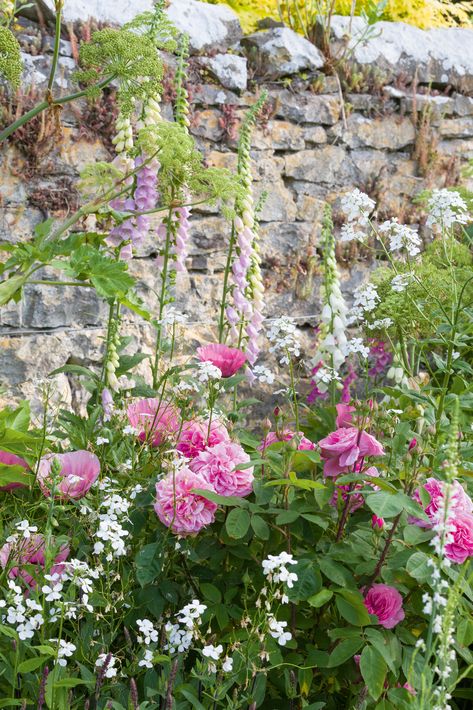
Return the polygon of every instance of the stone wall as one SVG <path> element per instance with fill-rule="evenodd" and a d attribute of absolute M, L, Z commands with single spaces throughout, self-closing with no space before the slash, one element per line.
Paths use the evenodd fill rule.
<path fill-rule="evenodd" d="M 324 59 L 318 50 L 286 28 L 276 27 L 242 39 L 238 21 L 229 9 L 188 0 L 173 0 L 170 11 L 174 20 L 191 33 L 190 89 L 192 106 L 192 130 L 209 166 L 236 166 L 235 137 L 241 117 L 265 86 L 269 93 L 267 110 L 252 139 L 255 195 L 268 194 L 261 213 L 261 247 L 268 316 L 287 314 L 297 316 L 309 349 L 312 343 L 312 328 L 319 310 L 319 240 L 324 200 L 333 204 L 336 225 L 340 227 L 339 197 L 356 186 L 378 200 L 378 218 L 396 217 L 410 224 L 422 224 L 422 216 L 411 200 L 425 188 L 459 184 L 465 162 L 473 156 L 473 32 L 469 30 L 436 30 L 428 33 L 399 23 L 380 23 L 380 33 L 365 46 L 358 46 L 342 77 L 343 107 L 336 78 L 324 72 Z M 113 123 L 113 102 L 109 97 L 92 113 L 85 103 L 63 110 L 61 140 L 45 126 L 41 135 L 18 134 L 1 149 L 0 242 L 17 243 L 28 239 L 36 224 L 50 216 L 60 220 L 79 204 L 74 186 L 79 170 L 89 161 L 111 158 L 108 141 Z M 28 285 L 21 303 L 0 310 L 0 398 L 32 394 L 38 378 L 67 362 L 86 364 L 100 361 L 106 308 L 89 289 L 44 287 Z M 188 271 L 177 282 L 177 303 L 190 319 L 186 340 L 190 350 L 198 340 L 211 340 L 230 226 L 212 209 L 195 210 L 192 217 L 192 245 L 187 265 Z M 41 95 L 47 82 L 52 47 L 47 3 L 41 1 L 42 19 L 24 19 L 19 35 L 24 52 L 24 106 L 28 104 L 28 91 Z M 151 307 L 158 282 L 152 233 L 129 267 L 139 280 L 140 293 Z M 367 250 L 341 245 L 338 253 L 346 295 L 361 281 L 370 265 Z M 64 30 L 55 91 L 65 91 L 75 65 L 70 23 Z M 150 350 L 153 338 L 146 325 L 133 316 L 126 320 L 125 331 L 134 337 L 131 349 Z M 67 2 L 69 23 L 86 16 L 86 9 L 100 4 Z M 63 374 L 56 380 L 63 399 L 74 402 L 74 384 Z M 334 18 L 333 51 L 344 41 L 346 18 Z M 167 77 L 171 76 L 175 58 L 166 56 Z M 132 4 L 137 11 L 151 4 L 145 1 Z M 72 39 L 79 37 L 83 27 L 76 23 Z M 164 114 L 171 117 L 171 105 L 165 102 Z M 119 15 L 122 0 L 113 3 Z"/>

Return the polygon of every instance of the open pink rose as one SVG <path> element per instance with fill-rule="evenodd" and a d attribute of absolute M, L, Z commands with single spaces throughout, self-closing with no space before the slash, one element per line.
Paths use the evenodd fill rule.
<path fill-rule="evenodd" d="M 409 517 L 409 522 L 420 527 L 430 528 L 437 521 L 438 517 L 444 515 L 444 511 L 445 483 L 435 478 L 429 477 L 423 486 L 430 496 L 430 500 L 424 509 L 429 518 L 430 522 L 413 517 Z M 449 517 L 463 512 L 470 513 L 473 511 L 473 503 L 459 482 L 455 480 L 451 485 L 449 497 Z M 413 494 L 414 499 L 422 506 L 419 488 Z"/>
<path fill-rule="evenodd" d="M 201 452 L 190 464 L 190 468 L 208 482 L 219 495 L 245 497 L 253 491 L 253 467 L 245 468 L 239 471 L 238 466 L 250 462 L 250 458 L 240 445 L 232 442 L 223 442 Z"/>
<path fill-rule="evenodd" d="M 288 429 L 285 429 L 280 432 L 274 432 L 272 431 L 268 432 L 265 438 L 257 449 L 264 450 L 275 443 L 282 442 L 286 442 L 292 440 L 296 435 L 299 441 L 297 449 L 301 451 L 306 450 L 314 450 L 317 446 L 302 434 L 302 432 L 294 432 Z"/>
<path fill-rule="evenodd" d="M 184 423 L 180 432 L 176 448 L 184 457 L 192 459 L 206 448 L 231 439 L 225 426 L 217 418 L 211 421 L 209 432 L 209 420 L 192 420 Z"/>
<path fill-rule="evenodd" d="M 39 465 L 37 479 L 43 493 L 48 497 L 50 496 L 54 485 L 51 471 L 52 464 L 55 459 L 60 463 L 61 469 L 55 487 L 55 498 L 78 500 L 85 496 L 100 474 L 100 462 L 96 455 L 84 450 L 80 450 L 63 454 L 49 454 L 42 458 Z"/>
<path fill-rule="evenodd" d="M 402 597 L 398 590 L 385 584 L 374 584 L 369 590 L 365 597 L 364 603 L 369 613 L 378 616 L 378 623 L 385 628 L 390 629 L 395 626 L 405 618 L 405 614 L 402 607 Z"/>
<path fill-rule="evenodd" d="M 452 540 L 445 545 L 445 554 L 448 559 L 455 563 L 462 564 L 468 558 L 473 555 L 473 515 L 468 512 L 461 512 L 449 518 L 449 526 L 450 528 L 449 539 Z"/>
<path fill-rule="evenodd" d="M 158 517 L 165 526 L 170 527 L 173 532 L 182 536 L 198 533 L 201 529 L 214 521 L 217 505 L 192 491 L 196 489 L 213 491 L 213 487 L 199 475 L 184 466 L 174 474 L 170 473 L 156 484 L 156 498 L 154 509 Z"/>
<path fill-rule="evenodd" d="M 0 551 L 0 564 L 3 569 L 9 568 L 8 573 L 9 578 L 14 579 L 20 576 L 31 589 L 36 585 L 36 578 L 42 569 L 44 569 L 46 561 L 46 550 L 44 537 L 40 534 L 35 534 L 28 538 L 19 538 L 14 541 L 4 544 Z M 67 545 L 63 545 L 55 557 L 53 564 L 48 572 L 50 574 L 61 574 L 64 569 L 64 564 L 62 564 L 67 558 L 69 554 L 69 549 Z M 26 569 L 30 564 L 35 569 Z"/>
<path fill-rule="evenodd" d="M 153 446 L 159 446 L 168 438 L 173 436 L 179 431 L 180 423 L 178 409 L 170 402 L 156 398 L 146 398 L 137 401 L 128 407 L 127 412 L 129 422 L 138 432 L 138 436 L 141 441 L 147 440 Z"/>
<path fill-rule="evenodd" d="M 210 362 L 220 370 L 224 378 L 233 376 L 244 364 L 247 359 L 247 355 L 237 348 L 232 348 L 222 344 L 210 344 L 210 345 L 199 347 L 197 351 L 198 358 L 203 362 Z"/>
<path fill-rule="evenodd" d="M 0 463 L 11 466 L 20 466 L 26 470 L 29 469 L 27 462 L 20 457 L 14 454 L 1 450 L 0 453 Z M 18 482 L 10 483 L 0 487 L 0 491 L 10 491 L 16 488 L 20 488 L 26 485 Z"/>
<path fill-rule="evenodd" d="M 347 404 L 341 403 L 336 405 L 337 414 L 336 421 L 336 427 L 339 428 L 351 427 L 353 425 L 352 418 L 352 413 L 356 411 L 355 407 L 349 405 Z"/>
<path fill-rule="evenodd" d="M 323 439 L 318 442 L 321 450 L 321 455 L 324 460 L 324 476 L 336 476 L 353 468 L 359 459 L 367 457 L 384 455 L 384 451 L 382 445 L 371 435 L 354 427 L 344 427 L 336 430 Z"/>

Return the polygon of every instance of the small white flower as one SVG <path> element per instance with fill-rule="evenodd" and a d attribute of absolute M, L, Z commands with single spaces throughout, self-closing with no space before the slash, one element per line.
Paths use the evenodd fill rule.
<path fill-rule="evenodd" d="M 106 678 L 114 678 L 117 674 L 117 668 L 115 668 L 115 665 L 119 660 L 112 655 L 103 653 L 98 656 L 95 665 L 96 667 L 101 668 L 103 667 L 107 658 L 109 659 L 106 670 L 104 674 Z"/>
<path fill-rule="evenodd" d="M 60 638 L 59 642 L 59 646 L 57 652 L 57 663 L 64 668 L 67 664 L 67 658 L 71 657 L 76 650 L 76 647 L 73 643 L 67 642 Z M 55 639 L 50 639 L 51 642 L 55 642 Z"/>
<path fill-rule="evenodd" d="M 366 327 L 370 330 L 386 329 L 393 325 L 393 320 L 390 318 L 383 318 L 385 319 L 380 319 L 376 320 L 371 323 L 366 325 Z"/>
<path fill-rule="evenodd" d="M 139 666 L 148 668 L 152 668 L 153 666 L 153 651 L 146 649 L 144 653 L 144 657 L 138 663 Z"/>
<path fill-rule="evenodd" d="M 470 221 L 471 217 L 468 212 L 466 203 L 458 192 L 444 188 L 433 190 L 432 194 L 428 202 L 429 215 L 427 221 L 427 225 L 434 228 L 439 231 L 443 229 L 450 229 L 455 223 L 462 224 L 466 224 Z"/>
<path fill-rule="evenodd" d="M 253 375 L 257 378 L 259 382 L 264 383 L 271 385 L 274 383 L 275 377 L 274 373 L 264 366 L 260 365 L 255 365 L 253 368 Z"/>
<path fill-rule="evenodd" d="M 37 526 L 31 526 L 28 520 L 23 520 L 15 526 L 17 530 L 22 534 L 22 538 L 29 539 L 33 533 L 36 533 L 38 529 Z"/>
<path fill-rule="evenodd" d="M 136 428 L 131 425 L 126 425 L 123 429 L 123 434 L 128 435 L 133 435 L 133 436 L 137 435 L 138 431 Z"/>
<path fill-rule="evenodd" d="M 340 233 L 340 242 L 349 242 L 353 241 L 364 242 L 367 237 L 367 233 L 359 229 L 357 224 L 351 222 L 342 225 Z"/>
<path fill-rule="evenodd" d="M 100 437 L 97 437 L 96 443 L 98 446 L 109 443 L 109 439 L 108 438 L 99 436 Z"/>
<path fill-rule="evenodd" d="M 223 663 L 222 664 L 222 670 L 225 672 L 231 672 L 233 669 L 233 659 L 227 656 L 226 656 Z"/>
<path fill-rule="evenodd" d="M 222 378 L 222 374 L 221 370 L 212 363 L 208 361 L 204 361 L 199 363 L 198 364 L 198 373 L 197 377 L 200 382 L 205 384 L 210 381 L 217 381 Z"/>
<path fill-rule="evenodd" d="M 364 358 L 368 358 L 370 351 L 369 347 L 365 346 L 361 338 L 354 338 L 348 342 L 346 348 L 347 354 L 354 353 L 358 353 Z"/>
<path fill-rule="evenodd" d="M 404 274 L 399 274 L 394 277 L 391 281 L 391 286 L 394 292 L 403 292 L 408 286 L 413 277 L 409 272 Z"/>
<path fill-rule="evenodd" d="M 341 207 L 346 216 L 348 221 L 353 222 L 357 222 L 362 225 L 368 223 L 369 216 L 375 207 L 375 203 L 369 196 L 362 192 L 356 187 L 352 192 L 345 194 L 341 199 Z"/>
<path fill-rule="evenodd" d="M 420 252 L 421 240 L 417 232 L 408 226 L 399 224 L 397 219 L 391 219 L 381 224 L 379 228 L 380 233 L 389 237 L 389 249 L 391 252 L 405 249 L 410 256 L 415 256 Z"/>
<path fill-rule="evenodd" d="M 283 621 L 277 621 L 273 615 L 269 615 L 268 618 L 269 631 L 271 636 L 276 639 L 279 645 L 285 646 L 287 642 L 292 639 L 292 634 L 284 630 L 287 626 L 287 622 Z"/>
<path fill-rule="evenodd" d="M 223 652 L 223 647 L 220 643 L 218 646 L 209 645 L 205 646 L 202 650 L 202 654 L 206 657 L 211 658 L 215 660 L 218 660 Z"/>

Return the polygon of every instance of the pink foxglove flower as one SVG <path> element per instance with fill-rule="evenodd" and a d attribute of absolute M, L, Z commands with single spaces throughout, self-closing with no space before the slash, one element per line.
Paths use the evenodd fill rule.
<path fill-rule="evenodd" d="M 170 473 L 156 484 L 156 500 L 154 506 L 155 511 L 158 517 L 165 526 L 171 528 L 172 532 L 182 536 L 198 533 L 201 529 L 214 521 L 217 505 L 192 491 L 196 489 L 213 491 L 213 487 L 199 475 L 184 467 L 174 473 Z"/>
<path fill-rule="evenodd" d="M 317 446 L 307 438 L 300 432 L 296 433 L 288 429 L 278 432 L 269 431 L 264 439 L 258 448 L 260 450 L 264 450 L 275 443 L 282 442 L 286 442 L 291 440 L 296 436 L 298 437 L 299 441 L 297 449 L 301 451 L 306 450 L 314 450 Z"/>
<path fill-rule="evenodd" d="M 0 550 L 0 564 L 3 569 L 9 568 L 8 574 L 9 578 L 14 579 L 18 577 L 22 578 L 31 589 L 36 585 L 36 577 L 45 566 L 46 560 L 46 545 L 44 537 L 40 534 L 35 534 L 26 539 L 24 538 L 19 538 L 11 542 L 6 543 Z M 50 574 L 61 574 L 65 568 L 64 562 L 67 558 L 69 554 L 69 549 L 67 545 L 63 545 L 55 557 L 53 564 L 48 572 Z M 28 569 L 24 569 L 26 565 L 36 566 L 34 570 Z"/>
<path fill-rule="evenodd" d="M 209 432 L 209 420 L 193 420 L 184 423 L 180 432 L 176 449 L 187 458 L 191 459 L 195 457 L 207 447 L 211 447 L 225 441 L 231 441 L 226 427 L 217 418 L 211 421 Z"/>
<path fill-rule="evenodd" d="M 20 457 L 14 454 L 1 450 L 0 451 L 0 464 L 15 466 L 20 466 L 26 470 L 29 469 L 27 462 Z M 16 488 L 23 487 L 27 484 L 18 483 L 10 483 L 0 487 L 0 491 L 10 491 Z"/>
<path fill-rule="evenodd" d="M 239 348 L 232 348 L 222 344 L 212 344 L 197 348 L 198 359 L 203 362 L 208 361 L 218 368 L 219 368 L 224 378 L 232 376 L 243 366 L 247 359 L 246 355 Z"/>
<path fill-rule="evenodd" d="M 369 613 L 378 616 L 378 623 L 385 628 L 390 629 L 395 626 L 405 618 L 405 614 L 402 607 L 402 597 L 398 590 L 385 584 L 374 584 L 369 590 L 365 597 L 364 603 Z"/>
<path fill-rule="evenodd" d="M 325 461 L 324 466 L 324 476 L 336 476 L 354 467 L 358 460 L 367 457 L 384 455 L 384 451 L 382 445 L 371 435 L 354 427 L 347 427 L 338 429 L 319 441 L 322 457 Z"/>
<path fill-rule="evenodd" d="M 100 474 L 100 462 L 96 455 L 84 450 L 80 450 L 63 454 L 48 454 L 41 459 L 38 469 L 37 480 L 44 494 L 49 497 L 53 491 L 56 498 L 77 500 L 85 496 Z M 54 485 L 51 469 L 54 460 L 58 461 L 61 467 L 58 479 Z"/>
<path fill-rule="evenodd" d="M 166 439 L 171 437 L 179 431 L 180 423 L 178 410 L 173 404 L 165 400 L 160 400 L 157 398 L 148 398 L 139 400 L 128 407 L 127 414 L 130 425 L 134 427 L 138 432 L 138 436 L 141 441 L 148 440 L 152 446 L 160 446 Z"/>
<path fill-rule="evenodd" d="M 420 527 L 431 528 L 440 515 L 444 515 L 444 505 L 443 505 L 445 486 L 444 482 L 432 477 L 428 478 L 423 487 L 430 497 L 430 500 L 424 509 L 430 521 L 430 522 L 413 517 L 409 517 L 409 522 Z M 463 512 L 470 513 L 473 511 L 473 503 L 461 485 L 457 480 L 451 483 L 448 506 L 448 514 L 449 518 Z M 415 501 L 422 505 L 419 489 L 412 494 Z"/>
<path fill-rule="evenodd" d="M 354 407 L 344 403 L 336 404 L 337 415 L 336 420 L 336 424 L 337 428 L 342 428 L 351 427 L 353 423 L 352 420 L 352 413 L 356 411 Z"/>
<path fill-rule="evenodd" d="M 473 555 L 473 514 L 466 512 L 460 512 L 449 518 L 449 532 L 445 549 L 445 554 L 447 558 L 453 562 L 460 564 Z"/>
<path fill-rule="evenodd" d="M 201 452 L 190 464 L 191 469 L 207 481 L 219 495 L 245 497 L 253 491 L 253 467 L 246 468 L 239 470 L 238 465 L 250 463 L 250 458 L 240 445 L 232 442 L 223 442 Z"/>

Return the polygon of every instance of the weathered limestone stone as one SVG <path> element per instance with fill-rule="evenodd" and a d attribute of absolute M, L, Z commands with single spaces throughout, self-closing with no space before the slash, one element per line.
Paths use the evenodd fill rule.
<path fill-rule="evenodd" d="M 303 129 L 303 134 L 305 142 L 309 144 L 319 145 L 327 142 L 327 131 L 321 126 L 315 126 L 305 126 Z"/>
<path fill-rule="evenodd" d="M 252 147 L 258 150 L 300 150 L 305 147 L 304 130 L 300 127 L 285 121 L 269 121 L 266 126 L 256 126 L 252 138 Z"/>
<path fill-rule="evenodd" d="M 246 49 L 250 61 L 256 69 L 258 74 L 268 79 L 277 79 L 289 75 L 296 74 L 303 70 L 315 70 L 321 68 L 324 64 L 324 58 L 321 52 L 310 42 L 287 27 L 277 27 L 262 32 L 258 32 L 243 38 L 241 44 Z"/>
<path fill-rule="evenodd" d="M 454 111 L 457 115 L 462 116 L 467 116 L 473 115 L 473 97 L 461 95 L 462 94 L 455 94 L 453 99 L 454 105 Z"/>
<path fill-rule="evenodd" d="M 326 125 L 332 125 L 336 123 L 339 117 L 340 111 L 340 105 L 338 97 L 331 95 L 325 95 L 313 94 L 306 92 L 303 94 L 295 94 L 284 90 L 276 94 L 277 103 L 276 106 L 276 116 L 298 123 L 310 123 Z"/>
<path fill-rule="evenodd" d="M 402 74 L 412 76 L 417 73 L 418 82 L 429 83 L 451 84 L 463 91 L 473 91 L 473 30 L 462 28 L 437 28 L 429 30 L 423 30 L 401 22 L 378 22 L 371 29 L 379 34 L 367 43 L 358 42 L 366 22 L 360 17 L 354 17 L 352 23 L 352 35 L 350 45 L 354 48 L 353 59 L 361 65 L 373 65 L 392 78 Z M 347 35 L 350 21 L 350 17 L 332 16 L 331 28 L 335 50 Z"/>
<path fill-rule="evenodd" d="M 224 132 L 223 126 L 221 122 L 222 117 L 222 113 L 214 109 L 203 109 L 194 113 L 192 128 L 193 135 L 201 137 L 216 142 L 222 139 Z"/>
<path fill-rule="evenodd" d="M 317 223 L 321 223 L 325 205 L 325 201 L 309 194 L 300 193 L 297 198 L 297 212 L 296 219 L 302 221 L 309 221 Z"/>
<path fill-rule="evenodd" d="M 153 0 L 116 0 L 112 3 L 99 0 L 66 0 L 63 7 L 62 18 L 64 23 L 77 21 L 78 20 L 84 21 L 91 17 L 110 23 L 123 24 L 131 20 L 139 13 L 152 10 L 153 6 Z M 55 0 L 36 0 L 35 4 L 39 6 L 44 18 L 53 21 L 55 16 Z"/>
<path fill-rule="evenodd" d="M 464 117 L 463 118 L 447 119 L 440 121 L 439 131 L 442 136 L 446 138 L 468 138 L 473 137 L 473 117 Z"/>
<path fill-rule="evenodd" d="M 344 168 L 344 164 L 347 160 L 345 151 L 339 146 L 328 145 L 318 149 L 301 151 L 296 153 L 285 156 L 285 174 L 289 177 L 310 182 L 332 183 L 337 182 L 342 179 L 345 172 Z"/>
<path fill-rule="evenodd" d="M 316 247 L 320 231 L 320 226 L 311 222 L 301 222 L 288 223 L 282 222 L 274 222 L 266 224 L 262 224 L 260 228 L 260 242 L 262 259 L 264 264 L 269 261 L 271 265 L 274 260 L 282 265 L 286 264 L 290 264 L 294 256 L 301 258 L 308 255 L 309 251 Z M 270 291 L 274 288 L 275 284 L 267 285 Z"/>
<path fill-rule="evenodd" d="M 415 137 L 415 128 L 410 118 L 395 116 L 388 116 L 382 119 L 370 119 L 358 114 L 352 114 L 347 120 L 348 130 L 344 129 L 343 125 L 339 124 L 333 129 L 333 135 L 342 139 L 345 144 L 351 148 L 371 147 L 377 149 L 398 150 L 414 143 Z"/>
<path fill-rule="evenodd" d="M 204 58 L 200 61 L 220 83 L 224 87 L 232 90 L 242 90 L 246 89 L 248 80 L 247 59 L 234 54 L 218 54 L 208 58 Z"/>
<path fill-rule="evenodd" d="M 192 52 L 197 53 L 208 51 L 226 51 L 230 46 L 239 41 L 242 36 L 242 32 L 238 16 L 227 5 L 212 5 L 194 0 L 172 0 L 167 12 L 168 16 L 181 32 L 186 32 L 189 36 L 190 48 Z"/>
<path fill-rule="evenodd" d="M 278 180 L 274 182 L 260 182 L 255 185 L 254 193 L 255 201 L 258 201 L 262 193 L 266 193 L 266 198 L 259 216 L 261 222 L 291 222 L 295 219 L 297 210 L 291 193 L 285 186 L 282 180 Z"/>

